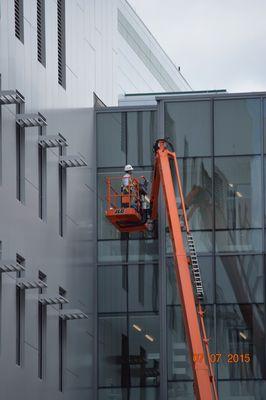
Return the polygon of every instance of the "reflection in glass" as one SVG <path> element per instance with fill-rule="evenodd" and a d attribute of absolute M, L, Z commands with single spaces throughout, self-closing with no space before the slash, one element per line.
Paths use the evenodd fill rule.
<path fill-rule="evenodd" d="M 212 251 L 213 245 L 212 232 L 210 231 L 193 231 L 193 236 L 197 253 L 209 253 Z M 166 254 L 170 256 L 173 252 L 172 247 L 172 241 L 171 241 L 169 233 L 167 233 L 166 236 Z M 185 248 L 187 249 L 186 235 L 184 233 L 183 235 L 183 239 Z"/>
<path fill-rule="evenodd" d="M 134 262 L 150 261 L 157 260 L 158 258 L 158 241 L 156 240 L 129 240 L 128 245 L 128 260 Z"/>
<path fill-rule="evenodd" d="M 195 399 L 194 395 L 193 386 L 193 382 L 169 382 L 168 385 L 168 400 L 193 400 Z"/>
<path fill-rule="evenodd" d="M 216 252 L 224 252 L 228 253 L 237 252 L 261 252 L 262 248 L 262 229 L 251 229 L 249 230 L 239 230 L 217 231 L 215 232 Z"/>
<path fill-rule="evenodd" d="M 171 141 L 174 146 L 177 157 L 185 157 L 194 156 L 198 157 L 211 155 L 211 124 L 210 101 L 192 101 L 190 102 L 170 102 L 165 104 L 165 136 L 170 138 Z"/>
<path fill-rule="evenodd" d="M 266 374 L 265 343 L 264 312 L 264 307 L 259 305 L 235 305 L 223 305 L 217 306 L 217 332 L 222 332 L 223 334 L 217 335 L 217 352 L 224 354 L 222 362 L 218 363 L 218 375 L 219 379 L 244 379 L 265 378 Z M 251 362 L 228 362 L 227 354 L 249 354 Z"/>
<path fill-rule="evenodd" d="M 127 321 L 126 317 L 112 316 L 114 317 L 99 317 L 99 338 L 98 342 L 99 350 L 99 386 L 120 386 L 124 387 L 128 385 L 129 373 L 129 367 L 127 362 L 128 358 L 129 347 L 127 331 Z"/>
<path fill-rule="evenodd" d="M 218 390 L 220 399 L 225 400 L 240 400 L 238 399 L 245 400 L 265 400 L 266 382 L 261 380 L 257 381 L 252 380 L 248 381 L 241 380 L 241 381 L 234 380 L 230 381 L 218 381 Z"/>
<path fill-rule="evenodd" d="M 167 343 L 168 351 L 167 362 L 168 360 L 168 380 L 183 380 L 192 379 L 192 372 L 190 360 L 186 340 L 182 312 L 180 306 L 175 306 L 173 307 L 167 307 L 167 327 L 168 339 Z"/>
<path fill-rule="evenodd" d="M 190 357 L 186 339 L 183 318 L 183 314 L 181 306 L 167 306 L 167 344 L 168 380 L 188 380 L 193 379 Z M 207 337 L 211 339 L 209 343 L 211 353 L 215 351 L 215 344 L 213 338 L 214 338 L 213 321 L 213 306 L 204 306 L 205 316 L 205 324 Z"/>
<path fill-rule="evenodd" d="M 214 103 L 214 139 L 215 155 L 227 155 L 256 154 L 260 153 L 260 137 L 261 133 L 260 124 L 260 99 L 231 99 L 227 100 L 216 100 Z"/>
<path fill-rule="evenodd" d="M 261 162 L 260 157 L 223 157 L 215 159 L 215 221 L 217 229 L 225 229 L 252 228 L 261 227 L 262 223 L 261 213 L 262 211 L 261 186 Z"/>
<path fill-rule="evenodd" d="M 212 229 L 213 224 L 212 197 L 212 167 L 211 159 L 205 158 L 194 158 L 190 159 L 178 160 L 179 169 L 181 177 L 182 187 L 187 208 L 188 206 L 187 212 L 190 228 L 194 230 L 199 230 Z"/>
<path fill-rule="evenodd" d="M 153 146 L 155 142 L 156 138 L 157 130 L 157 115 L 155 111 L 140 111 L 136 112 L 128 112 L 127 115 L 127 162 L 135 166 L 153 165 L 154 156 L 153 151 Z"/>
<path fill-rule="evenodd" d="M 130 316 L 129 321 L 129 352 L 131 384 L 133 386 L 142 386 L 159 385 L 159 373 L 160 351 L 160 338 L 159 319 L 158 315 L 137 315 L 135 316 Z"/>
<path fill-rule="evenodd" d="M 213 279 L 212 258 L 210 257 L 204 256 L 202 257 L 198 257 L 199 265 L 200 268 L 204 291 L 204 299 L 203 303 L 213 303 Z M 167 258 L 166 262 L 167 270 L 167 305 L 173 305 L 180 304 L 180 299 L 176 281 L 175 269 L 174 262 L 173 258 Z"/>
<path fill-rule="evenodd" d="M 102 313 L 113 312 L 126 312 L 127 308 L 127 287 L 128 283 L 127 278 L 127 266 L 113 266 L 109 265 L 109 266 L 98 267 L 98 312 Z"/>
<path fill-rule="evenodd" d="M 158 268 L 158 264 L 151 265 L 147 264 L 141 264 L 137 265 L 129 265 L 128 270 L 129 296 L 129 311 L 158 311 L 158 299 L 159 295 L 158 280 L 159 272 Z"/>
<path fill-rule="evenodd" d="M 105 241 L 98 241 L 98 262 L 105 263 L 116 262 L 121 263 L 126 261 L 127 253 L 127 241 L 125 240 L 109 240 Z"/>
<path fill-rule="evenodd" d="M 218 303 L 240 303 L 263 302 L 263 271 L 262 256 L 254 255 L 239 256 L 226 256 L 216 257 L 216 295 Z"/>
<path fill-rule="evenodd" d="M 98 113 L 96 118 L 97 118 L 96 128 L 97 128 L 96 134 L 97 136 L 97 167 L 115 167 L 124 166 L 126 163 L 126 135 L 124 119 L 126 118 L 124 113 L 113 112 L 111 113 Z"/>
<path fill-rule="evenodd" d="M 149 388 L 145 387 L 142 387 L 138 388 L 131 388 L 130 391 L 129 399 L 127 400 L 160 400 L 160 397 L 159 388 L 155 387 L 151 387 Z"/>

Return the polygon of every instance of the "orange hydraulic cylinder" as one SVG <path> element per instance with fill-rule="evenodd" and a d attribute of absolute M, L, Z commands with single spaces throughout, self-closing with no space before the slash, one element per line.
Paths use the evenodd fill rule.
<path fill-rule="evenodd" d="M 160 172 L 160 178 L 163 188 L 167 211 L 170 231 L 172 241 L 175 264 L 175 271 L 183 310 L 185 327 L 191 361 L 194 377 L 194 389 L 197 400 L 214 400 L 216 397 L 212 387 L 209 369 L 206 362 L 206 355 L 200 329 L 199 321 L 195 301 L 186 251 L 183 240 L 174 187 L 172 175 L 169 162 L 169 151 L 161 145 L 157 152 L 157 166 Z M 193 354 L 200 354 L 204 355 L 204 359 L 193 359 Z"/>

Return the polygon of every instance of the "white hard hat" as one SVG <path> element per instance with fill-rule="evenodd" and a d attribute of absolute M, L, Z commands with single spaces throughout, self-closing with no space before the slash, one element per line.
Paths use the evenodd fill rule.
<path fill-rule="evenodd" d="M 129 164 L 125 166 L 124 170 L 125 172 L 132 171 L 135 169 L 132 167 L 133 166 Z"/>

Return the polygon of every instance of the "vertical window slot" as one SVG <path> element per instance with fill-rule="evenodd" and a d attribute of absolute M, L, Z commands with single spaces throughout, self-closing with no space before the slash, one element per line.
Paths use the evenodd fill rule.
<path fill-rule="evenodd" d="M 58 82 L 65 90 L 66 86 L 66 66 L 65 33 L 65 0 L 57 0 L 57 19 L 58 53 Z"/>
<path fill-rule="evenodd" d="M 38 305 L 38 377 L 41 379 L 45 378 L 44 377 L 44 370 L 45 362 L 44 358 L 45 352 L 45 343 L 46 321 L 46 307 L 39 302 Z M 39 279 L 44 282 L 48 281 L 46 276 L 43 272 L 39 271 Z M 43 294 L 44 293 L 44 289 L 40 288 L 39 290 L 39 294 Z"/>
<path fill-rule="evenodd" d="M 16 363 L 18 366 L 22 366 L 23 356 L 24 331 L 25 303 L 25 291 L 16 286 Z M 23 266 L 25 266 L 25 259 L 19 255 L 17 253 L 16 258 L 16 262 Z M 20 271 L 18 272 L 17 273 L 17 278 L 21 278 L 23 273 Z"/>
<path fill-rule="evenodd" d="M 46 65 L 46 49 L 45 28 L 45 0 L 37 0 L 37 58 L 40 63 L 45 67 Z"/>
<path fill-rule="evenodd" d="M 24 20 L 23 5 L 23 0 L 14 0 L 14 8 L 15 28 L 15 35 L 23 44 L 24 42 L 24 25 L 23 18 Z"/>

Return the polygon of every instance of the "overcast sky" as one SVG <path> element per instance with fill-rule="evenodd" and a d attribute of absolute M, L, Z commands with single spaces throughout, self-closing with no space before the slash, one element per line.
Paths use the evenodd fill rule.
<path fill-rule="evenodd" d="M 266 0 L 128 0 L 166 52 L 177 66 L 181 66 L 181 71 L 192 86 L 194 90 L 224 88 L 230 91 L 266 91 Z"/>

